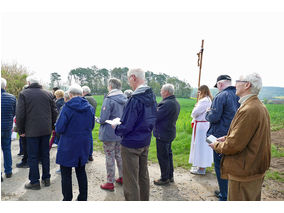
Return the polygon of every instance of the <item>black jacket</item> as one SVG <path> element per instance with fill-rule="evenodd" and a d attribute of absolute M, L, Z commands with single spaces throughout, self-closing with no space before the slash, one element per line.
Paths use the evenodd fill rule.
<path fill-rule="evenodd" d="M 36 83 L 33 83 L 19 94 L 19 96 L 16 113 L 16 122 L 19 134 L 25 133 L 26 137 L 37 137 L 51 134 L 52 130 L 54 127 L 54 123 L 56 122 L 57 112 L 55 104 L 52 98 L 53 96 L 49 91 L 42 89 L 42 86 Z"/>
<path fill-rule="evenodd" d="M 157 117 L 154 129 L 154 136 L 159 140 L 167 142 L 173 141 L 176 136 L 176 122 L 178 118 L 180 110 L 180 105 L 177 101 L 174 95 L 173 95 L 164 99 L 158 104 L 157 109 Z"/>

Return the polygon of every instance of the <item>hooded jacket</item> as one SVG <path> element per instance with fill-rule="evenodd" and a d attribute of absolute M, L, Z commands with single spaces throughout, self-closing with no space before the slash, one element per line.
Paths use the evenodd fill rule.
<path fill-rule="evenodd" d="M 121 118 L 121 117 L 123 113 L 123 109 L 128 99 L 124 95 L 121 90 L 116 89 L 111 91 L 110 92 L 106 97 L 103 102 L 100 115 L 100 121 L 99 140 L 107 142 L 112 142 L 121 141 L 121 137 L 116 135 L 115 134 L 114 130 L 111 126 L 110 124 L 104 122 L 107 120 L 112 120 L 118 117 Z"/>
<path fill-rule="evenodd" d="M 61 135 L 58 145 L 58 149 L 56 159 L 56 163 L 66 167 L 76 167 L 85 165 L 88 161 L 89 152 L 90 146 L 90 141 L 92 137 L 92 130 L 94 126 L 94 110 L 87 100 L 81 97 L 75 97 L 70 100 L 64 104 L 58 119 L 56 123 L 55 131 Z"/>
<path fill-rule="evenodd" d="M 156 109 L 157 105 L 155 96 L 151 88 L 147 86 L 141 86 L 135 90 L 131 97 L 128 101 L 123 111 L 123 114 L 121 120 L 121 124 L 117 126 L 115 130 L 115 134 L 121 136 L 122 140 L 121 145 L 122 145 L 128 148 L 140 148 L 151 145 L 150 144 L 153 129 L 155 124 L 157 110 Z"/>

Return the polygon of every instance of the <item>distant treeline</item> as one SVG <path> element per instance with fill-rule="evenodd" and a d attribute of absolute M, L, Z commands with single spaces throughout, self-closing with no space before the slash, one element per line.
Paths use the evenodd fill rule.
<path fill-rule="evenodd" d="M 86 85 L 90 87 L 92 94 L 97 95 L 102 95 L 108 93 L 107 87 L 107 83 L 109 78 L 114 77 L 120 79 L 122 83 L 122 90 L 124 91 L 131 88 L 128 84 L 127 73 L 129 69 L 127 67 L 121 68 L 115 68 L 111 70 L 105 69 L 99 69 L 95 66 L 86 68 L 82 68 L 82 67 L 71 70 L 68 75 L 68 85 L 75 82 L 81 85 L 81 86 Z M 172 77 L 164 73 L 156 74 L 148 70 L 145 74 L 147 85 L 151 87 L 156 95 L 156 96 L 160 96 L 160 90 L 162 86 L 166 83 L 172 83 L 175 87 L 175 93 L 176 97 L 185 98 L 190 98 L 192 94 L 192 89 L 189 83 L 182 81 L 175 77 Z M 55 72 L 51 73 L 50 84 L 50 88 L 53 88 L 54 86 L 65 87 L 67 86 L 61 84 L 61 75 Z"/>

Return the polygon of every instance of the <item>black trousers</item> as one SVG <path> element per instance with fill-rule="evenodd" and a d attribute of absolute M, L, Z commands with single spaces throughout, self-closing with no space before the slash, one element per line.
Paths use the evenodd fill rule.
<path fill-rule="evenodd" d="M 71 201 L 73 197 L 72 184 L 72 167 L 65 167 L 61 165 L 60 164 L 61 176 L 61 183 L 62 187 L 63 201 Z M 76 167 L 75 168 L 76 175 L 79 187 L 79 194 L 77 198 L 78 201 L 87 201 L 88 187 L 87 177 L 85 169 L 85 164 L 84 166 L 80 166 Z"/>
<path fill-rule="evenodd" d="M 173 158 L 172 151 L 171 147 L 172 141 L 163 141 L 156 139 L 157 155 L 158 161 L 160 166 L 161 174 L 161 178 L 163 181 L 173 178 L 173 170 L 174 172 L 173 163 Z"/>
<path fill-rule="evenodd" d="M 27 146 L 26 137 L 20 137 L 20 142 L 22 146 L 23 152 L 23 156 L 22 161 L 23 163 L 27 163 L 28 156 L 27 151 Z"/>

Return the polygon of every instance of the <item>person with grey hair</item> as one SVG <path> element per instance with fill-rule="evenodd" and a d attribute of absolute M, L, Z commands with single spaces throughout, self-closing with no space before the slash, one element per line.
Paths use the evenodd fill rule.
<path fill-rule="evenodd" d="M 27 148 L 29 169 L 29 178 L 30 182 L 24 185 L 26 189 L 40 189 L 40 183 L 39 181 L 40 177 L 38 164 L 40 159 L 42 163 L 42 183 L 46 186 L 50 186 L 50 169 L 49 146 L 49 139 L 55 123 L 56 122 L 57 112 L 55 104 L 53 100 L 53 95 L 48 91 L 43 89 L 39 82 L 38 78 L 35 76 L 29 76 L 27 79 L 28 87 L 20 92 L 18 102 L 16 113 L 16 123 L 18 130 L 19 135 L 26 138 Z"/>
<path fill-rule="evenodd" d="M 56 158 L 56 163 L 60 165 L 61 177 L 61 184 L 63 197 L 63 201 L 71 201 L 73 197 L 72 186 L 72 168 L 75 167 L 76 176 L 78 181 L 79 189 L 79 194 L 77 198 L 78 201 L 86 201 L 88 194 L 88 183 L 85 169 L 85 165 L 88 161 L 88 156 L 90 148 L 90 142 L 92 139 L 92 129 L 94 128 L 95 116 L 93 107 L 88 102 L 85 98 L 82 97 L 83 89 L 78 85 L 72 85 L 68 91 L 70 98 L 70 100 L 64 104 L 55 126 L 55 130 L 60 136 Z"/>
<path fill-rule="evenodd" d="M 152 132 L 156 118 L 156 98 L 151 88 L 145 85 L 145 72 L 141 69 L 132 69 L 127 72 L 129 85 L 134 91 L 131 97 L 124 108 L 120 125 L 112 125 L 115 130 L 115 134 L 122 137 L 121 146 L 121 152 L 123 168 L 123 185 L 124 195 L 126 200 L 149 200 L 149 188 L 150 190 L 149 176 L 147 163 L 149 146 L 151 141 Z"/>
<path fill-rule="evenodd" d="M 89 87 L 87 86 L 83 86 L 82 88 L 83 92 L 83 96 L 89 103 L 93 108 L 95 113 L 96 113 L 97 103 L 95 99 L 91 94 L 91 91 Z M 90 142 L 91 146 L 90 147 L 89 157 L 89 161 L 93 161 L 93 138 Z"/>
<path fill-rule="evenodd" d="M 154 181 L 154 185 L 165 185 L 171 183 L 169 182 L 174 182 L 174 177 L 173 156 L 171 147 L 172 143 L 176 136 L 176 123 L 179 115 L 180 109 L 180 105 L 176 99 L 174 92 L 174 85 L 170 84 L 166 84 L 162 86 L 160 93 L 163 99 L 157 106 L 157 118 L 155 124 L 154 131 L 154 135 L 156 138 L 157 156 L 160 168 L 161 174 L 160 178 Z"/>
<path fill-rule="evenodd" d="M 120 80 L 115 78 L 111 78 L 108 82 L 108 90 L 109 92 L 105 98 L 102 105 L 99 122 L 100 123 L 99 136 L 99 140 L 103 142 L 103 146 L 106 158 L 107 182 L 101 185 L 101 188 L 106 190 L 113 191 L 114 189 L 114 182 L 121 184 L 123 183 L 122 162 L 120 148 L 121 137 L 116 135 L 115 134 L 114 130 L 109 123 L 105 122 L 108 120 L 112 120 L 116 118 L 121 118 L 123 111 L 124 106 L 127 101 L 127 99 L 123 94 L 121 90 L 122 85 Z M 117 165 L 119 176 L 119 178 L 115 180 L 115 160 Z"/>
<path fill-rule="evenodd" d="M 13 119 L 15 115 L 16 111 L 16 100 L 15 96 L 7 92 L 6 91 L 7 83 L 6 79 L 2 78 L 1 79 L 1 146 L 3 153 L 4 167 L 4 171 L 6 178 L 10 178 L 12 175 L 12 164 L 11 143 L 11 136 L 13 125 Z M 1 182 L 2 180 L 2 174 L 1 176 Z"/>
<path fill-rule="evenodd" d="M 262 80 L 259 74 L 253 73 L 241 77 L 236 82 L 236 95 L 240 97 L 239 101 L 241 105 L 233 119 L 227 135 L 218 139 L 209 146 L 217 152 L 224 154 L 221 164 L 222 174 L 222 178 L 228 179 L 228 201 L 261 201 L 261 190 L 266 170 L 269 169 L 271 157 L 271 143 L 270 120 L 268 111 L 263 103 L 259 99 L 257 96 L 262 86 Z"/>

